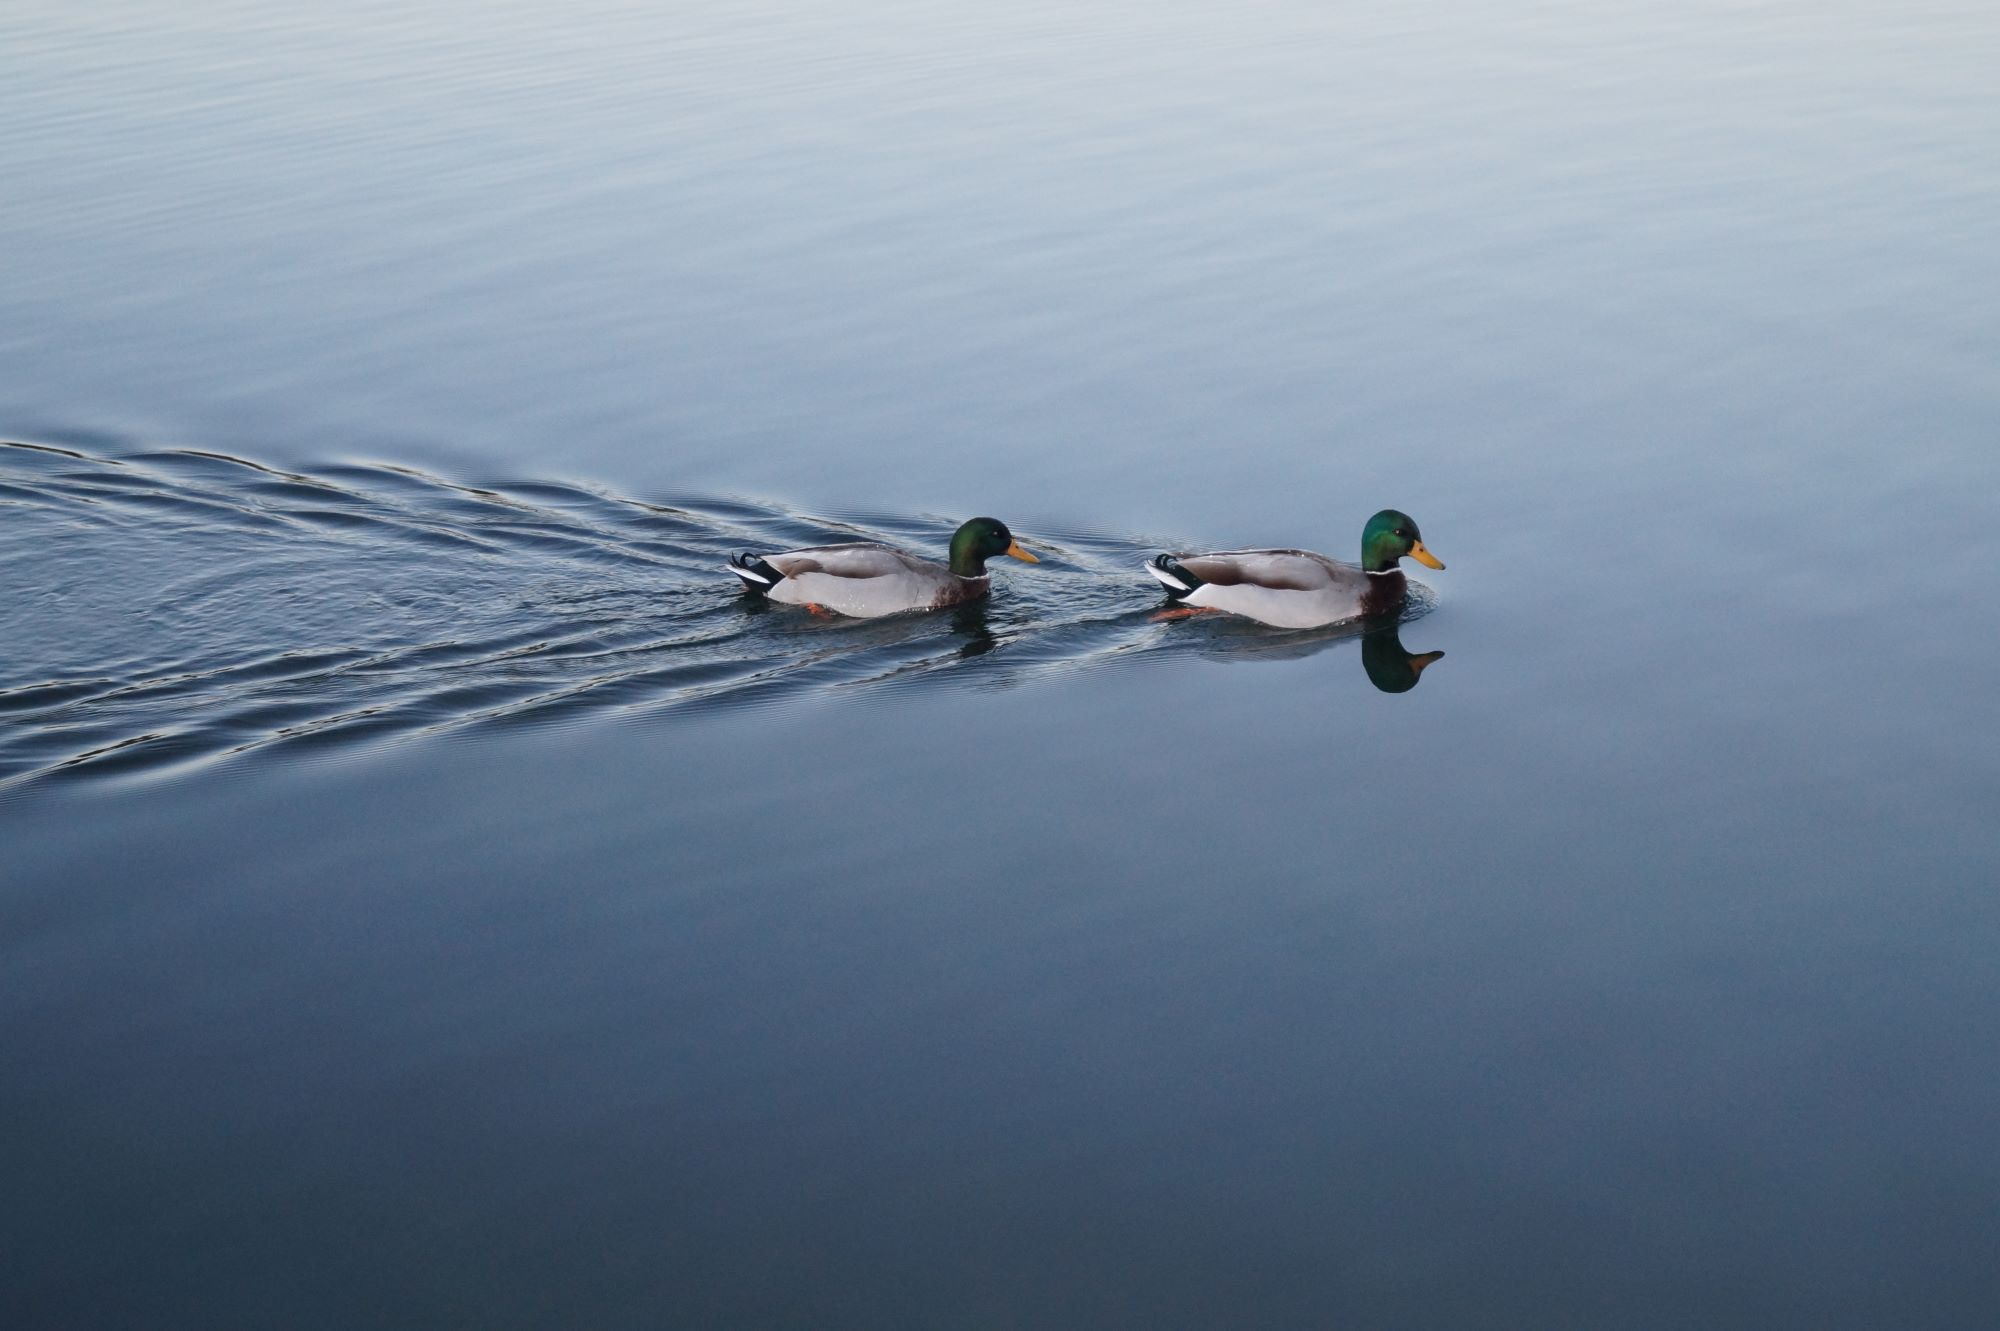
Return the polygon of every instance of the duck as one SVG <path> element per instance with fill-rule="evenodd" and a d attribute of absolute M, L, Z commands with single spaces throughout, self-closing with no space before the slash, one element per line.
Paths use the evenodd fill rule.
<path fill-rule="evenodd" d="M 1399 563 L 1406 556 L 1429 568 L 1441 570 L 1446 566 L 1426 548 L 1416 523 L 1399 510 L 1385 509 L 1370 517 L 1362 532 L 1362 562 L 1358 568 L 1313 552 L 1294 549 L 1240 550 L 1193 554 L 1160 553 L 1144 566 L 1164 586 L 1175 608 L 1164 613 L 1172 618 L 1215 609 L 1277 627 L 1299 629 L 1397 613 L 1406 601 L 1408 585 Z"/>
<path fill-rule="evenodd" d="M 743 581 L 746 591 L 775 601 L 804 606 L 814 613 L 867 618 L 960 605 L 987 597 L 991 585 L 984 561 L 1003 555 L 1034 564 L 1040 560 L 1021 546 L 1004 523 L 991 517 L 975 517 L 962 524 L 951 537 L 946 564 L 917 556 L 881 542 L 850 542 L 765 554 L 745 551 L 732 557 L 727 569 Z"/>

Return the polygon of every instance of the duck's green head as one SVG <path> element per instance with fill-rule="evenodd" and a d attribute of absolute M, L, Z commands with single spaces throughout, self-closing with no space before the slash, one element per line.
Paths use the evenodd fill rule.
<path fill-rule="evenodd" d="M 950 543 L 950 570 L 961 577 L 975 577 L 983 575 L 985 561 L 993 557 L 1008 555 L 1030 563 L 1039 562 L 1037 557 L 1020 546 L 1004 523 L 990 517 L 977 517 L 966 522 L 955 532 Z"/>
<path fill-rule="evenodd" d="M 1369 572 L 1385 572 L 1395 569 L 1402 557 L 1408 556 L 1428 567 L 1441 570 L 1446 566 L 1425 547 L 1416 523 L 1404 513 L 1396 510 L 1383 510 L 1374 515 L 1365 526 L 1362 541 L 1362 567 Z"/>

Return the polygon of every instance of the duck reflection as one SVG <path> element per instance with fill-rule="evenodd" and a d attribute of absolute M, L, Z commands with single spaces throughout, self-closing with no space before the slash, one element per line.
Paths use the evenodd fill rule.
<path fill-rule="evenodd" d="M 990 652 L 1001 641 L 990 626 L 988 616 L 988 602 L 981 600 L 958 605 L 951 610 L 951 625 L 953 634 L 962 640 L 957 650 L 960 659 L 969 659 Z"/>
<path fill-rule="evenodd" d="M 1385 626 L 1365 632 L 1361 645 L 1362 662 L 1369 679 L 1378 690 L 1387 693 L 1403 693 L 1415 688 L 1425 668 L 1443 657 L 1444 651 L 1437 650 L 1413 654 L 1404 648 L 1399 635 L 1400 623 L 1392 622 Z"/>
<path fill-rule="evenodd" d="M 784 673 L 802 683 L 850 686 L 917 679 L 990 653 L 1006 639 L 1007 621 L 993 619 L 986 600 L 962 604 L 930 614 L 904 614 L 867 618 L 818 614 L 756 596 L 741 598 L 733 608 L 747 618 L 764 620 L 757 635 L 763 645 L 739 643 L 736 649 L 752 660 L 770 651 L 790 666 Z"/>
<path fill-rule="evenodd" d="M 1425 669 L 1443 657 L 1443 650 L 1411 653 L 1400 640 L 1401 621 L 1391 617 L 1386 620 L 1351 622 L 1312 630 L 1276 631 L 1261 625 L 1233 619 L 1200 626 L 1208 631 L 1197 649 L 1206 657 L 1243 661 L 1300 659 L 1359 638 L 1362 664 L 1370 683 L 1384 693 L 1405 693 L 1416 687 Z"/>

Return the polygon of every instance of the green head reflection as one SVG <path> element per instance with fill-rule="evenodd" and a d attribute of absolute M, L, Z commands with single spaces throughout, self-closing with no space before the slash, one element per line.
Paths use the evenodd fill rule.
<path fill-rule="evenodd" d="M 1405 649 L 1399 638 L 1399 624 L 1392 623 L 1365 633 L 1361 645 L 1362 660 L 1367 676 L 1377 689 L 1386 693 L 1405 693 L 1416 686 L 1424 670 L 1445 655 L 1441 650 L 1414 654 Z"/>

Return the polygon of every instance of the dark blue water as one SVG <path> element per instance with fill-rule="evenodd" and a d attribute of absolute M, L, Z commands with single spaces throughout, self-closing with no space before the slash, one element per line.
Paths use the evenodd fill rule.
<path fill-rule="evenodd" d="M 845 6 L 175 8 L 25 4 L 0 23 L 0 1142 L 0 1324 L 17 1327 L 1991 1326 L 2000 1312 L 1999 670 L 1992 650 L 2000 560 L 1999 16 L 1977 4 L 1455 7 Z M 1140 562 L 1155 549 L 1297 544 L 1353 559 L 1362 521 L 1384 505 L 1410 511 L 1445 562 L 1398 629 L 1287 634 L 1222 621 L 1165 622 Z M 735 549 L 871 536 L 934 552 L 971 513 L 997 514 L 1040 554 L 967 611 L 853 624 L 745 600 L 719 565 Z"/>

